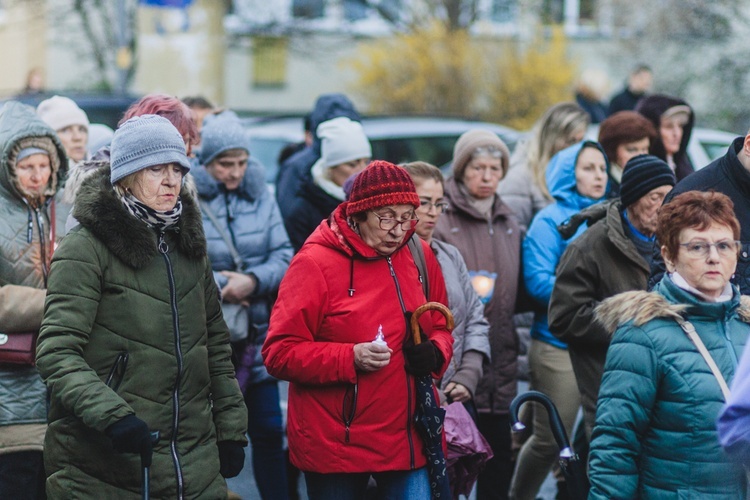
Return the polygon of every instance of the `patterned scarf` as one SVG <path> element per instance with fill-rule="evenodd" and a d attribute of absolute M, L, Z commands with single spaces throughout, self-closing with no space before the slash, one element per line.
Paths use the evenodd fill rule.
<path fill-rule="evenodd" d="M 179 197 L 174 208 L 168 211 L 157 211 L 149 207 L 134 197 L 132 194 L 128 193 L 120 199 L 125 207 L 133 216 L 142 221 L 150 227 L 155 229 L 160 232 L 163 232 L 171 230 L 178 231 L 178 226 L 182 210 L 181 200 Z"/>

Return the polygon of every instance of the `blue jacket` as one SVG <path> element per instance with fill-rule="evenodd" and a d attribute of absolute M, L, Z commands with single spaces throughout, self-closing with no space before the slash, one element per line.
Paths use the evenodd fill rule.
<path fill-rule="evenodd" d="M 580 195 L 576 190 L 575 167 L 578 156 L 584 145 L 585 141 L 573 145 L 557 153 L 550 161 L 547 168 L 546 177 L 547 186 L 556 201 L 539 212 L 533 220 L 523 243 L 523 273 L 527 292 L 537 303 L 539 307 L 535 313 L 531 333 L 531 337 L 564 349 L 568 346 L 551 334 L 548 327 L 547 311 L 555 279 L 556 268 L 562 255 L 570 242 L 581 234 L 588 227 L 582 224 L 571 239 L 564 240 L 557 229 L 558 225 L 583 209 L 604 199 L 604 197 L 597 200 Z M 598 148 L 604 152 L 597 143 Z"/>
<path fill-rule="evenodd" d="M 344 116 L 356 121 L 362 121 L 360 116 L 349 99 L 344 94 L 326 94 L 319 97 L 311 114 L 311 126 L 313 134 L 313 142 L 311 146 L 305 148 L 288 158 L 280 167 L 276 188 L 276 196 L 285 224 L 289 220 L 290 212 L 298 193 L 311 178 L 310 170 L 321 154 L 321 142 L 317 135 L 317 127 L 322 123 L 334 118 Z"/>
<path fill-rule="evenodd" d="M 223 225 L 223 230 L 231 238 L 243 261 L 243 273 L 256 275 L 258 284 L 251 301 L 250 321 L 257 329 L 257 334 L 251 341 L 249 348 L 255 349 L 251 366 L 249 383 L 261 382 L 270 378 L 265 369 L 260 353 L 260 349 L 265 339 L 273 296 L 277 291 L 281 280 L 289 265 L 293 252 L 276 201 L 266 187 L 264 169 L 260 163 L 251 159 L 242 182 L 237 190 L 228 191 L 201 166 L 191 169 L 199 195 L 200 203 L 208 205 L 217 218 Z M 228 280 L 217 272 L 235 270 L 233 259 L 228 248 L 216 227 L 204 213 L 203 222 L 209 256 L 217 285 L 222 289 Z"/>

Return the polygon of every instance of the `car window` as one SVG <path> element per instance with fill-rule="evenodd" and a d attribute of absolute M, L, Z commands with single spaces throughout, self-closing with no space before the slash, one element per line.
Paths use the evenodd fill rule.
<path fill-rule="evenodd" d="M 449 136 L 411 137 L 398 139 L 390 138 L 370 139 L 373 152 L 373 158 L 386 160 L 396 164 L 414 161 L 424 161 L 438 166 L 450 161 L 452 157 L 454 145 L 459 136 L 454 134 Z"/>
<path fill-rule="evenodd" d="M 700 142 L 701 146 L 704 150 L 710 161 L 712 161 L 726 154 L 728 148 L 730 143 L 723 141 L 711 141 L 705 140 Z"/>
<path fill-rule="evenodd" d="M 262 163 L 266 170 L 266 182 L 275 183 L 278 169 L 278 165 L 277 161 L 279 154 L 284 147 L 291 143 L 282 139 L 264 138 L 250 138 L 249 146 L 250 154 L 256 159 Z"/>

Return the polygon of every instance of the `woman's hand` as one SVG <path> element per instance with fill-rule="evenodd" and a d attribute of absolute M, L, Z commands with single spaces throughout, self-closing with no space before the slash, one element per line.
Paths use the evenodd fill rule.
<path fill-rule="evenodd" d="M 355 344 L 353 348 L 354 352 L 354 362 L 357 370 L 365 372 L 374 372 L 388 365 L 390 361 L 392 350 L 386 346 L 370 342 Z"/>
<path fill-rule="evenodd" d="M 222 271 L 220 274 L 227 277 L 228 281 L 221 291 L 223 301 L 229 303 L 239 303 L 245 305 L 249 305 L 248 297 L 253 293 L 258 283 L 253 276 L 231 271 Z"/>
<path fill-rule="evenodd" d="M 459 402 L 463 403 L 471 400 L 471 393 L 466 387 L 461 384 L 454 382 L 450 382 L 446 387 L 445 391 L 444 391 L 449 401 Z"/>

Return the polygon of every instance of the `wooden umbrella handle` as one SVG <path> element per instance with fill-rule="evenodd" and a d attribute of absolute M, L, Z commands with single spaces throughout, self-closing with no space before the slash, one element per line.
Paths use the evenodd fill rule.
<path fill-rule="evenodd" d="M 450 310 L 444 305 L 438 302 L 427 302 L 414 311 L 411 317 L 411 327 L 415 346 L 421 343 L 421 338 L 418 320 L 423 313 L 427 311 L 434 310 L 440 312 L 445 317 L 447 324 L 447 329 L 451 331 L 454 327 L 454 319 Z"/>

